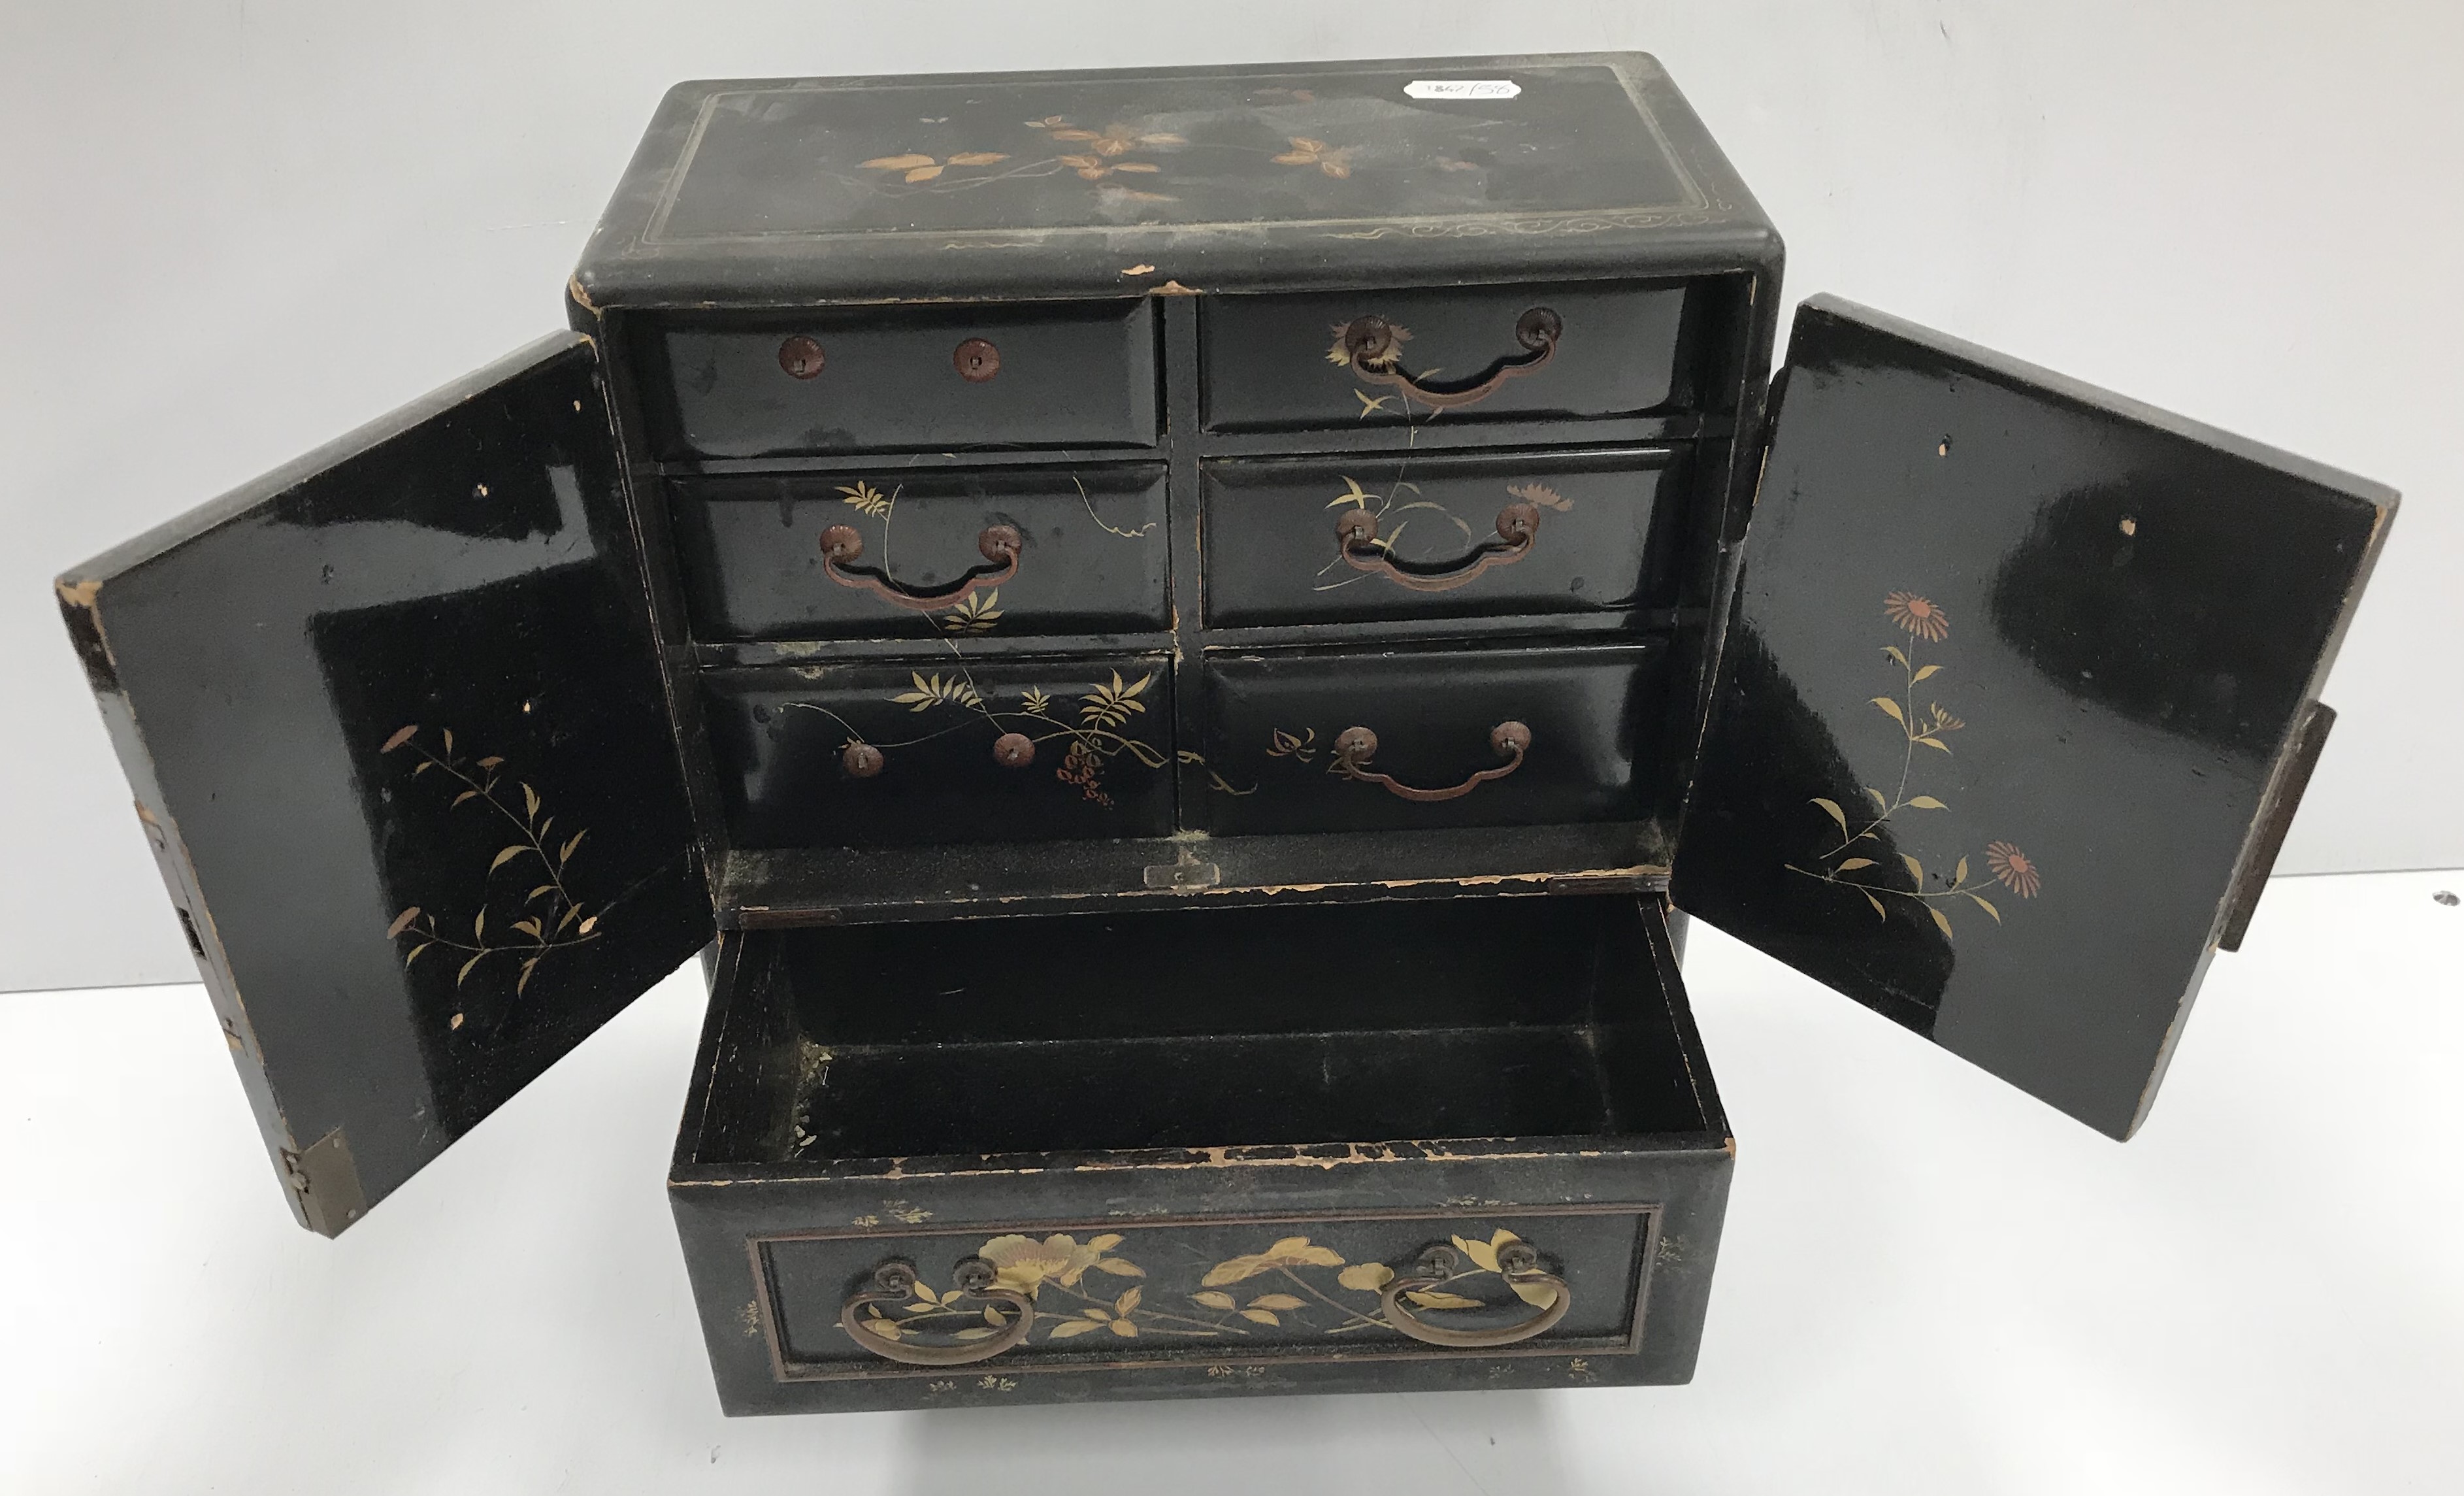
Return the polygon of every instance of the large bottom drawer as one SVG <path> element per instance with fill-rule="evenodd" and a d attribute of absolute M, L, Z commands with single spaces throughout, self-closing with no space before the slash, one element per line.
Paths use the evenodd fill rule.
<path fill-rule="evenodd" d="M 1684 1381 L 1693 1365 L 1731 1159 L 1727 1130 L 1685 1005 L 1657 899 L 1483 896 L 1424 903 L 1202 910 L 758 932 L 725 944 L 671 1188 L 724 1406 L 739 1413 L 1245 1393 Z"/>

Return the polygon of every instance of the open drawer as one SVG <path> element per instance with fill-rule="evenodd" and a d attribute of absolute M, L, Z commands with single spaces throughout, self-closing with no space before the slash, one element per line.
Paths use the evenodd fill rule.
<path fill-rule="evenodd" d="M 1688 1013 L 1658 899 L 1563 896 L 1327 906 L 1164 909 L 1136 913 L 753 932 L 724 941 L 671 1189 L 725 1404 L 736 1413 L 1260 1391 L 1684 1381 L 1691 1375 L 1731 1161 L 1727 1127 Z"/>

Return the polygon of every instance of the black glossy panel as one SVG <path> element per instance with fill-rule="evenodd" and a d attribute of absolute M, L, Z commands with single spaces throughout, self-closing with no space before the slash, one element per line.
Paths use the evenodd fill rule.
<path fill-rule="evenodd" d="M 1451 424 L 1512 417 L 1591 417 L 1641 414 L 1690 399 L 1692 382 L 1678 365 L 1688 289 L 1684 283 L 1591 282 L 1211 297 L 1201 306 L 1205 427 L 1215 430 L 1390 427 L 1438 418 Z M 1364 315 L 1383 318 L 1410 335 L 1400 349 L 1399 370 L 1433 385 L 1475 379 L 1499 362 L 1527 355 L 1515 335 L 1518 319 L 1534 307 L 1554 311 L 1564 325 L 1548 364 L 1506 381 L 1482 401 L 1437 414 L 1404 391 L 1358 379 L 1353 365 L 1333 357 L 1344 325 Z"/>
<path fill-rule="evenodd" d="M 2323 671 L 2395 498 L 2387 491 L 1847 304 L 1820 299 L 1800 310 L 1718 697 L 1674 872 L 1680 904 L 2103 1131 L 2125 1136 L 2144 1113 L 2193 990 L 2274 762 Z"/>
<path fill-rule="evenodd" d="M 1653 264 L 1777 257 L 1777 243 L 1749 193 L 1655 60 L 1637 53 L 965 76 L 701 81 L 678 85 L 662 103 L 577 269 L 576 289 L 592 306 L 801 304 L 870 299 L 1105 294 L 1118 288 L 1445 283 L 1547 266 L 1546 275 L 1638 275 Z M 1514 98 L 1415 98 L 1415 80 L 1503 78 Z"/>
<path fill-rule="evenodd" d="M 1524 98 L 1470 101 L 1412 99 L 1393 63 L 1285 76 L 1277 69 L 899 80 L 870 83 L 739 84 L 710 96 L 693 151 L 650 235 L 657 242 L 803 233 L 829 237 L 1116 227 L 1128 223 L 1249 225 L 1259 220 L 1576 208 L 1595 210 L 1686 205 L 1693 191 L 1613 71 L 1601 66 L 1548 66 Z"/>
<path fill-rule="evenodd" d="M 191 867 L 203 907 L 187 911 L 244 1072 L 261 1064 L 270 1143 L 298 1152 L 341 1127 L 365 1200 L 381 1198 L 705 941 L 712 922 L 700 877 L 590 348 L 560 335 L 71 574 L 63 586 L 92 598 L 100 651 L 88 654 L 129 772 L 159 826 L 176 889 Z"/>
<path fill-rule="evenodd" d="M 1202 746 L 1206 768 L 1221 780 L 1183 817 L 1217 834 L 1529 825 L 1640 817 L 1646 731 L 1657 722 L 1664 650 L 1654 643 L 1615 646 L 1430 649 L 1368 653 L 1284 651 L 1209 657 Z M 1375 732 L 1378 745 L 1367 767 L 1418 789 L 1445 788 L 1502 763 L 1491 744 L 1492 728 L 1511 720 L 1527 725 L 1532 740 L 1518 768 L 1450 801 L 1419 803 L 1334 772 L 1336 737 L 1355 725 Z"/>
<path fill-rule="evenodd" d="M 1673 480 L 1677 454 L 1665 449 L 1580 453 L 1547 452 L 1436 457 L 1398 455 L 1228 461 L 1208 464 L 1203 473 L 1206 623 L 1215 627 L 1606 611 L 1650 603 L 1650 561 L 1661 486 Z M 1378 539 L 1397 561 L 1429 570 L 1458 569 L 1500 539 L 1499 512 L 1528 502 L 1539 517 L 1529 552 L 1443 590 L 1418 590 L 1382 572 L 1359 570 L 1343 558 L 1335 523 L 1349 512 L 1365 511 L 1378 519 Z"/>
<path fill-rule="evenodd" d="M 1156 434 L 1155 324 L 1150 302 L 1134 299 L 1050 304 L 842 308 L 734 316 L 673 314 L 638 328 L 634 345 L 646 364 L 644 389 L 652 449 L 660 457 L 737 457 L 871 451 L 1152 446 Z M 999 372 L 981 382 L 962 376 L 955 357 L 961 342 L 986 341 L 999 349 Z M 781 366 L 782 342 L 806 338 L 822 351 L 819 373 L 800 379 Z"/>
<path fill-rule="evenodd" d="M 929 470 L 671 480 L 671 513 L 696 638 L 712 640 L 970 637 L 1160 629 L 1168 626 L 1165 471 L 1159 464 L 1079 469 Z M 943 590 L 988 563 L 979 539 L 990 526 L 1009 525 L 1023 540 L 1015 575 L 947 608 L 920 611 L 834 580 L 825 570 L 820 539 L 825 528 L 853 527 L 865 547 L 857 562 L 916 591 Z"/>
<path fill-rule="evenodd" d="M 705 676 L 705 695 L 732 842 L 740 847 L 873 846 L 1168 835 L 1173 810 L 1171 671 L 1162 655 L 1126 655 L 1096 660 L 967 660 L 951 653 L 912 662 L 844 663 L 803 668 L 715 671 Z M 1023 764 L 996 761 L 997 743 L 1026 738 L 1034 751 Z M 878 772 L 861 776 L 850 762 L 868 751 L 878 755 Z"/>

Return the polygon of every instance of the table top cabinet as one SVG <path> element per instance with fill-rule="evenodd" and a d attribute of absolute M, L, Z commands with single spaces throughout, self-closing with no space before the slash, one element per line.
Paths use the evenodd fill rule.
<path fill-rule="evenodd" d="M 2396 504 L 2387 490 L 1828 297 L 1799 306 L 1777 375 L 1781 239 L 1656 62 L 1615 54 L 1032 75 L 693 82 L 667 96 L 565 292 L 571 328 L 61 577 L 59 600 L 294 1212 L 337 1234 L 657 979 L 702 951 L 713 1000 L 670 1181 L 723 1404 L 736 1413 L 1220 1394 L 1684 1381 L 1700 1346 L 1734 1142 L 1683 995 L 1681 912 L 1706 919 L 2099 1130 L 2124 1138 L 2144 1118 L 2210 957 L 2236 945 L 2332 717 L 2317 694 Z"/>

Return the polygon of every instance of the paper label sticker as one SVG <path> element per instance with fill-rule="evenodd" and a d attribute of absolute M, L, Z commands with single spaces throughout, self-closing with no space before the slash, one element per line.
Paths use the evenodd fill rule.
<path fill-rule="evenodd" d="M 1517 98 L 1521 91 L 1519 84 L 1509 79 L 1469 79 L 1465 80 L 1416 80 L 1409 83 L 1404 91 L 1408 97 L 1419 99 L 1489 99 Z"/>

